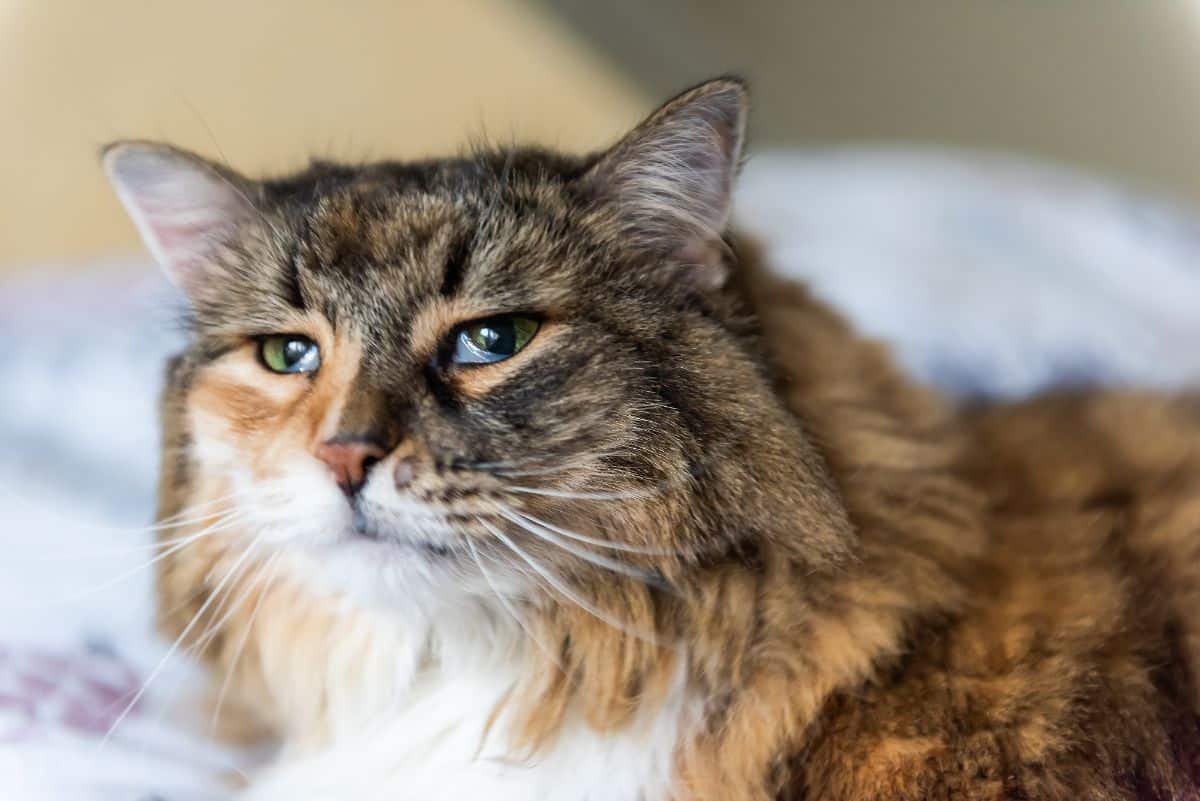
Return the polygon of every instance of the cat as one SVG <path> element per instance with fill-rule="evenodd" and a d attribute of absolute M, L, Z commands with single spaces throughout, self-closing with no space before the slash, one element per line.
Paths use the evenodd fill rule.
<path fill-rule="evenodd" d="M 744 144 L 748 95 L 741 80 L 720 77 L 674 97 L 607 151 L 579 158 L 531 148 L 484 149 L 453 159 L 357 165 L 318 162 L 287 178 L 257 181 L 167 145 L 121 141 L 105 149 L 105 168 L 150 251 L 188 300 L 189 347 L 167 366 L 159 519 L 165 529 L 157 584 L 161 630 L 200 655 L 215 677 L 214 721 L 232 706 L 250 710 L 280 743 L 279 757 L 239 791 L 254 801 L 430 801 L 434 799 L 649 801 L 1200 798 L 1200 722 L 1195 671 L 1200 657 L 1200 399 L 1086 391 L 1006 405 L 959 407 L 919 386 L 803 287 L 772 275 L 751 244 L 729 229 L 730 199 Z"/>

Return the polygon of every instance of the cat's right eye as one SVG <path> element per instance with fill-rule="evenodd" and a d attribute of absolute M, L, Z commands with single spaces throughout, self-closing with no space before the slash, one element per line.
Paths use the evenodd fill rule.
<path fill-rule="evenodd" d="M 259 357 L 264 366 L 273 372 L 286 374 L 293 373 L 311 373 L 316 371 L 320 365 L 320 351 L 316 343 L 306 337 L 299 335 L 290 334 L 265 336 L 259 340 Z"/>

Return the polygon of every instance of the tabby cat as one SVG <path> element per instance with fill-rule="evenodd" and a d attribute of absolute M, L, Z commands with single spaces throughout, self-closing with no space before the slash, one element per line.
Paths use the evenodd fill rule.
<path fill-rule="evenodd" d="M 772 276 L 727 226 L 748 109 L 741 82 L 718 78 L 673 98 L 608 151 L 579 158 L 531 148 L 500 148 L 442 160 L 347 165 L 319 162 L 289 177 L 259 182 L 167 145 L 123 141 L 105 150 L 104 166 L 150 250 L 189 300 L 190 345 L 168 365 L 159 517 L 165 529 L 158 585 L 161 628 L 200 655 L 215 675 L 213 718 L 248 708 L 280 744 L 279 757 L 238 792 L 254 801 L 767 801 L 771 799 L 1192 799 L 1200 797 L 1200 405 L 1196 398 L 1094 393 L 985 408 L 958 409 L 915 384 L 804 289 Z"/>

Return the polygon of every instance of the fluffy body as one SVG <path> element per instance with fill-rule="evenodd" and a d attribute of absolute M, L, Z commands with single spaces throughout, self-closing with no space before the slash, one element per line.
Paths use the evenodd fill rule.
<path fill-rule="evenodd" d="M 225 708 L 246 708 L 282 742 L 279 760 L 244 792 L 255 801 L 478 798 L 565 801 L 770 801 L 774 799 L 1179 799 L 1199 797 L 1200 739 L 1195 672 L 1200 646 L 1200 403 L 1195 398 L 1089 393 L 992 408 L 957 409 L 907 380 L 885 354 L 800 288 L 774 278 L 725 226 L 746 111 L 740 84 L 717 80 L 672 100 L 607 153 L 576 159 L 522 148 L 421 164 L 323 165 L 278 181 L 255 182 L 168 148 L 126 144 L 109 153 L 110 171 L 155 253 L 191 298 L 193 344 L 168 370 L 160 520 L 196 536 L 160 560 L 160 625 L 211 664 Z M 525 350 L 492 366 L 466 369 L 444 364 L 445 342 L 465 322 L 503 313 L 537 314 L 542 326 Z M 298 332 L 321 346 L 322 368 L 311 376 L 271 375 L 254 357 L 257 336 Z M 346 437 L 369 438 L 381 455 L 349 502 L 313 453 Z"/>

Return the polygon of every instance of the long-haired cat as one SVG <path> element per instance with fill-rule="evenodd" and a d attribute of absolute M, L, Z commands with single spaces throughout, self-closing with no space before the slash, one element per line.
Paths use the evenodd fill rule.
<path fill-rule="evenodd" d="M 456 159 L 358 165 L 318 163 L 293 176 L 260 182 L 164 145 L 119 142 L 105 152 L 106 169 L 151 251 L 188 298 L 191 344 L 168 368 L 160 518 L 168 527 L 158 583 L 162 629 L 202 654 L 216 676 L 216 704 L 250 707 L 281 742 L 279 758 L 244 789 L 246 799 L 301 801 L 766 801 L 770 799 L 1179 799 L 1200 797 L 1200 738 L 1196 669 L 1200 655 L 1200 401 L 1086 393 L 988 409 L 958 410 L 907 380 L 886 357 L 802 289 L 771 277 L 727 228 L 731 192 L 743 143 L 747 97 L 739 81 L 719 78 L 673 98 L 607 152 L 577 158 L 529 148 L 491 150 Z"/>

